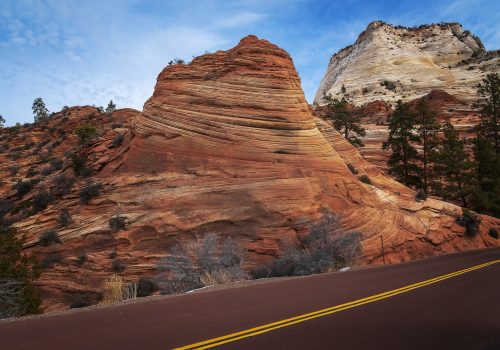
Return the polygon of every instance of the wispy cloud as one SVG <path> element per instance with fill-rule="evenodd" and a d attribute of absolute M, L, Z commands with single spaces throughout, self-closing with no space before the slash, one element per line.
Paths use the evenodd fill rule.
<path fill-rule="evenodd" d="M 368 2 L 357 0 L 342 1 L 274 0 L 190 0 L 171 2 L 136 0 L 79 1 L 75 0 L 2 0 L 0 8 L 0 112 L 10 124 L 32 120 L 31 105 L 34 98 L 42 96 L 51 110 L 59 110 L 63 105 L 106 104 L 111 98 L 121 107 L 141 108 L 145 100 L 151 95 L 157 75 L 169 60 L 177 56 L 187 60 L 206 51 L 229 48 L 234 45 L 245 35 L 254 34 L 272 41 L 290 52 L 301 77 L 306 97 L 311 101 L 331 55 L 341 48 L 352 43 L 370 21 L 380 19 L 405 25 L 410 25 L 447 20 L 459 21 L 481 37 L 489 50 L 500 47 L 500 33 L 497 16 L 500 9 L 499 1 L 475 0 L 472 7 L 469 1 L 459 0 L 443 1 L 427 0 L 417 3 L 413 1 L 379 0 Z"/>

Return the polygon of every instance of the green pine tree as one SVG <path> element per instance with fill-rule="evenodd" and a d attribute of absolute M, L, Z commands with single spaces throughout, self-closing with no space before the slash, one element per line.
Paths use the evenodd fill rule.
<path fill-rule="evenodd" d="M 0 128 L 3 128 L 6 121 L 3 117 L 4 116 L 0 115 Z"/>
<path fill-rule="evenodd" d="M 107 106 L 105 110 L 106 113 L 112 113 L 116 110 L 116 106 L 111 99 Z"/>
<path fill-rule="evenodd" d="M 499 127 L 500 119 L 500 79 L 498 73 L 491 73 L 486 76 L 482 83 L 478 85 L 477 93 L 480 97 L 473 106 L 480 112 L 481 121 L 476 127 L 480 135 L 484 138 L 488 140 L 493 144 L 495 152 L 498 156 L 500 153 L 500 125 Z"/>
<path fill-rule="evenodd" d="M 366 131 L 360 124 L 359 118 L 351 112 L 348 107 L 348 102 L 344 97 L 340 100 L 331 98 L 331 95 L 325 95 L 324 99 L 327 103 L 326 107 L 327 107 L 325 118 L 331 120 L 334 128 L 342 134 L 349 143 L 356 147 L 363 147 L 364 145 L 360 137 L 366 136 Z"/>
<path fill-rule="evenodd" d="M 48 110 L 45 105 L 41 97 L 35 99 L 33 103 L 32 108 L 34 115 L 34 121 L 36 122 L 44 120 L 48 118 Z"/>
<path fill-rule="evenodd" d="M 0 318 L 19 316 L 30 314 L 39 313 L 41 301 L 37 291 L 33 283 L 39 276 L 41 271 L 37 262 L 34 258 L 26 256 L 21 252 L 24 240 L 17 238 L 13 229 L 8 229 L 0 226 Z"/>
<path fill-rule="evenodd" d="M 438 140 L 437 134 L 441 129 L 436 117 L 436 112 L 430 109 L 426 102 L 422 100 L 417 104 L 414 118 L 415 122 L 416 132 L 417 137 L 416 141 L 421 145 L 421 151 L 419 155 L 419 174 L 422 184 L 422 189 L 427 193 L 432 183 L 434 167 L 433 166 Z"/>
<path fill-rule="evenodd" d="M 389 133 L 387 141 L 383 145 L 384 150 L 390 149 L 392 152 L 388 160 L 389 173 L 395 176 L 397 180 L 410 187 L 415 187 L 419 183 L 417 175 L 418 167 L 416 163 L 418 156 L 417 151 L 411 142 L 416 139 L 412 132 L 414 125 L 414 115 L 410 113 L 408 105 L 399 100 L 393 113 L 388 117 L 389 127 Z"/>
<path fill-rule="evenodd" d="M 474 164 L 470 159 L 469 155 L 464 149 L 464 142 L 459 139 L 459 134 L 450 122 L 446 122 L 443 127 L 443 131 L 444 137 L 439 146 L 435 159 L 435 168 L 436 174 L 442 180 L 437 183 L 437 193 L 447 200 L 457 200 L 461 201 L 464 207 L 468 207 L 468 199 L 471 194 Z"/>
<path fill-rule="evenodd" d="M 498 217 L 500 217 L 500 160 L 491 141 L 479 135 L 474 141 L 474 146 L 475 170 L 477 178 L 477 183 L 473 190 L 472 198 L 471 199 L 472 203 L 471 207 L 476 211 Z"/>

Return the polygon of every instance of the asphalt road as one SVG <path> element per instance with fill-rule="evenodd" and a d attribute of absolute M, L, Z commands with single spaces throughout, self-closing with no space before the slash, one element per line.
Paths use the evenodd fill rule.
<path fill-rule="evenodd" d="M 205 347 L 188 345 L 207 340 L 222 337 L 208 342 L 218 349 L 461 349 L 500 349 L 500 248 L 454 254 L 408 263 L 261 283 L 239 288 L 223 289 L 98 309 L 51 316 L 0 322 L 0 349 L 121 349 L 169 349 L 179 347 L 198 349 Z M 495 260 L 499 262 L 478 266 Z M 281 328 L 271 329 L 278 324 Z M 463 271 L 474 266 L 478 268 Z"/>

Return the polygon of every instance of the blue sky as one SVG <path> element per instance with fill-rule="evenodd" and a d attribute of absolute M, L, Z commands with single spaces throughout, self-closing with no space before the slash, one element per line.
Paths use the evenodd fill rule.
<path fill-rule="evenodd" d="M 408 26 L 444 21 L 457 21 L 482 39 L 487 49 L 500 49 L 500 1 L 492 0 L 408 1 L 404 0 L 368 1 L 342 0 L 319 1 L 293 0 L 182 0 L 170 1 L 120 0 L 0 0 L 0 112 L 7 120 L 7 124 L 32 121 L 31 103 L 37 97 L 42 97 L 50 111 L 58 111 L 65 105 L 106 104 L 111 98 L 121 107 L 142 108 L 144 102 L 152 93 L 157 75 L 170 59 L 178 57 L 188 60 L 199 54 L 232 47 L 244 36 L 253 34 L 271 41 L 290 52 L 301 77 L 307 99 L 311 102 L 330 58 L 337 50 L 354 42 L 358 35 L 371 21 L 378 20 Z"/>

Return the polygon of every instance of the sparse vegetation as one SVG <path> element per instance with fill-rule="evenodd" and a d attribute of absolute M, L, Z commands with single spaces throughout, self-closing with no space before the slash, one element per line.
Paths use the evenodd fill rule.
<path fill-rule="evenodd" d="M 62 209 L 59 215 L 59 222 L 62 227 L 68 226 L 72 221 L 71 215 L 67 209 Z"/>
<path fill-rule="evenodd" d="M 481 218 L 475 213 L 465 208 L 464 208 L 462 212 L 462 216 L 457 219 L 457 223 L 464 227 L 465 227 L 465 232 L 467 236 L 472 237 L 476 236 L 479 231 L 479 226 L 481 222 Z"/>
<path fill-rule="evenodd" d="M 352 113 L 348 105 L 348 101 L 344 98 L 340 100 L 332 98 L 331 95 L 324 95 L 323 98 L 327 103 L 325 117 L 327 120 L 331 120 L 333 127 L 344 136 L 347 141 L 354 146 L 359 147 L 365 146 L 361 140 L 361 137 L 365 137 L 366 133 L 365 129 L 360 125 L 360 121 L 358 116 Z"/>
<path fill-rule="evenodd" d="M 362 234 L 355 232 L 344 232 L 340 227 L 337 216 L 326 211 L 321 221 L 317 224 L 311 227 L 309 235 L 296 246 L 290 247 L 286 250 L 281 257 L 266 265 L 260 267 L 252 271 L 252 277 L 257 278 L 278 277 L 300 275 L 306 275 L 319 273 L 336 270 L 352 264 L 359 253 L 361 249 L 360 239 Z"/>
<path fill-rule="evenodd" d="M 13 187 L 16 191 L 16 196 L 21 197 L 30 192 L 34 187 L 40 180 L 38 179 L 29 179 L 31 180 L 22 181 L 18 181 Z"/>
<path fill-rule="evenodd" d="M 46 120 L 49 116 L 48 110 L 45 105 L 41 97 L 35 99 L 33 103 L 32 108 L 34 115 L 34 122 L 38 122 Z"/>
<path fill-rule="evenodd" d="M 358 174 L 359 171 L 357 170 L 355 166 L 350 163 L 347 164 L 348 169 L 352 172 L 351 173 L 355 175 Z"/>
<path fill-rule="evenodd" d="M 55 195 L 60 197 L 69 194 L 76 180 L 75 178 L 68 176 L 64 174 L 59 174 L 61 175 L 56 176 L 52 182 L 52 188 L 51 190 L 54 194 Z"/>
<path fill-rule="evenodd" d="M 75 129 L 75 133 L 78 137 L 81 148 L 87 146 L 90 141 L 97 137 L 97 129 L 93 126 L 89 124 L 82 124 Z"/>
<path fill-rule="evenodd" d="M 158 285 L 156 282 L 149 278 L 143 277 L 141 277 L 138 282 L 137 289 L 137 297 L 144 297 L 148 296 L 152 294 L 158 290 Z"/>
<path fill-rule="evenodd" d="M 24 238 L 17 238 L 14 230 L 5 228 L 0 225 L 0 319 L 17 316 L 40 313 L 40 307 L 41 301 L 38 292 L 33 283 L 39 276 L 41 271 L 38 263 L 34 257 L 29 257 L 21 253 L 24 241 Z"/>
<path fill-rule="evenodd" d="M 112 100 L 110 100 L 105 110 L 105 112 L 109 114 L 113 113 L 116 109 L 116 105 L 114 104 Z"/>
<path fill-rule="evenodd" d="M 32 202 L 32 209 L 33 213 L 37 213 L 44 210 L 48 207 L 49 204 L 53 202 L 54 198 L 51 193 L 50 193 L 45 190 L 42 190 L 39 192 L 33 197 Z"/>
<path fill-rule="evenodd" d="M 100 190 L 101 186 L 99 183 L 91 182 L 93 181 L 88 181 L 84 187 L 80 190 L 80 200 L 84 203 L 88 203 L 93 198 L 100 195 Z"/>
<path fill-rule="evenodd" d="M 109 304 L 119 302 L 130 299 L 135 299 L 137 295 L 137 283 L 132 282 L 128 283 L 124 282 L 123 278 L 115 274 L 110 277 L 105 279 L 103 288 L 102 299 L 102 303 Z"/>
<path fill-rule="evenodd" d="M 80 176 L 80 175 L 82 171 L 85 167 L 87 162 L 87 158 L 86 156 L 75 153 L 71 153 L 70 155 L 71 163 L 73 170 L 73 171 L 76 176 Z"/>
<path fill-rule="evenodd" d="M 364 174 L 358 177 L 358 179 L 362 182 L 366 184 L 372 185 L 370 184 L 372 184 L 371 179 L 367 176 L 369 175 Z"/>
<path fill-rule="evenodd" d="M 427 199 L 427 195 L 425 191 L 422 189 L 418 189 L 415 195 L 415 199 L 418 201 L 425 201 Z"/>
<path fill-rule="evenodd" d="M 51 245 L 55 243 L 61 243 L 58 233 L 54 230 L 49 230 L 42 234 L 39 239 L 39 244 L 42 246 L 47 246 Z"/>
<path fill-rule="evenodd" d="M 112 262 L 112 270 L 115 272 L 122 272 L 125 268 L 125 267 L 121 261 L 117 259 L 114 259 Z"/>
<path fill-rule="evenodd" d="M 490 228 L 488 232 L 488 235 L 493 238 L 496 239 L 500 238 L 499 237 L 499 234 L 497 229 L 493 228 Z"/>
<path fill-rule="evenodd" d="M 62 258 L 60 254 L 56 253 L 52 253 L 48 255 L 42 260 L 41 264 L 44 269 L 49 268 L 56 264 L 60 263 L 62 260 Z"/>
<path fill-rule="evenodd" d="M 111 147 L 109 148 L 115 148 L 121 146 L 121 143 L 122 145 L 124 139 L 124 135 L 123 134 L 119 134 L 115 136 L 111 143 Z"/>
<path fill-rule="evenodd" d="M 114 231 L 117 231 L 121 229 L 125 228 L 125 217 L 124 217 L 117 215 L 108 220 L 109 227 Z"/>
<path fill-rule="evenodd" d="M 178 244 L 171 250 L 170 255 L 165 258 L 160 260 L 158 267 L 161 271 L 166 271 L 173 277 L 163 284 L 163 292 L 168 293 L 183 292 L 208 285 L 225 283 L 236 280 L 244 279 L 246 276 L 241 266 L 241 254 L 239 249 L 233 242 L 231 238 L 221 239 L 214 233 L 208 233 L 203 238 L 199 238 L 188 245 Z"/>

